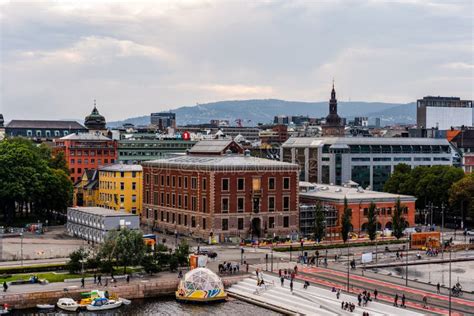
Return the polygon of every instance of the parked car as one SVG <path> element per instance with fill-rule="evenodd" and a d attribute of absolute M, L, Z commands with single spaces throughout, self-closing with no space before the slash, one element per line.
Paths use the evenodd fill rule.
<path fill-rule="evenodd" d="M 472 230 L 468 230 L 467 229 L 466 234 L 470 236 L 474 236 L 474 229 L 470 229 Z"/>

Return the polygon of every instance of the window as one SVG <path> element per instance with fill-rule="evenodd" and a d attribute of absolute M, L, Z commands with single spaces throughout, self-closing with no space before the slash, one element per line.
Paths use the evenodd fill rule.
<path fill-rule="evenodd" d="M 73 164 L 75 163 L 75 160 L 74 159 L 70 159 L 70 163 Z"/>
<path fill-rule="evenodd" d="M 136 182 L 132 182 L 132 190 L 136 190 Z"/>
<path fill-rule="evenodd" d="M 124 203 L 125 202 L 125 198 L 124 195 L 120 195 L 120 203 Z"/>
<path fill-rule="evenodd" d="M 149 174 L 146 174 L 145 179 L 146 184 L 149 184 L 150 180 Z"/>
<path fill-rule="evenodd" d="M 363 214 L 364 216 L 368 216 L 368 208 L 364 208 L 363 210 Z"/>
<path fill-rule="evenodd" d="M 206 180 L 208 179 L 204 178 L 202 180 L 202 191 L 208 190 L 207 189 L 207 182 Z"/>
<path fill-rule="evenodd" d="M 207 211 L 207 201 L 206 197 L 202 197 L 202 203 L 201 208 L 203 213 L 206 213 Z"/>
<path fill-rule="evenodd" d="M 172 207 L 175 207 L 176 203 L 176 196 L 174 192 L 172 195 Z"/>
<path fill-rule="evenodd" d="M 184 195 L 184 209 L 188 209 L 188 196 L 186 195 Z"/>
<path fill-rule="evenodd" d="M 174 176 L 172 176 L 172 187 L 174 188 L 176 184 L 176 177 Z"/>
<path fill-rule="evenodd" d="M 228 178 L 224 178 L 223 180 L 222 178 L 222 191 L 229 191 L 229 180 Z"/>
<path fill-rule="evenodd" d="M 182 219 L 182 215 L 180 214 L 178 214 L 178 225 L 181 225 Z"/>
<path fill-rule="evenodd" d="M 205 231 L 206 227 L 206 218 L 203 218 L 202 221 L 202 227 Z"/>
<path fill-rule="evenodd" d="M 137 210 L 137 208 L 136 207 L 132 207 L 131 211 L 132 209 L 132 214 L 136 214 Z"/>
<path fill-rule="evenodd" d="M 197 189 L 197 179 L 196 177 L 192 177 L 191 180 L 191 189 Z"/>
<path fill-rule="evenodd" d="M 178 208 L 181 208 L 182 206 L 182 196 L 180 195 L 178 195 Z"/>
<path fill-rule="evenodd" d="M 229 210 L 229 198 L 222 198 L 221 203 L 221 210 L 223 213 L 227 213 Z"/>
<path fill-rule="evenodd" d="M 120 189 L 123 190 L 124 190 L 124 182 L 120 182 Z"/>
<path fill-rule="evenodd" d="M 32 131 L 31 130 L 27 130 L 27 136 L 31 137 L 32 135 Z"/>
<path fill-rule="evenodd" d="M 166 195 L 166 206 L 170 206 L 170 195 L 168 192 Z"/>
<path fill-rule="evenodd" d="M 188 177 L 184 177 L 184 188 L 187 189 L 188 187 Z"/>
<path fill-rule="evenodd" d="M 159 184 L 158 181 L 159 183 L 158 176 L 158 175 L 153 175 L 153 183 L 154 185 L 158 185 Z"/>
<path fill-rule="evenodd" d="M 271 190 L 275 190 L 275 178 L 272 177 L 268 179 L 268 189 Z"/>
<path fill-rule="evenodd" d="M 240 212 L 244 212 L 245 198 L 243 197 L 238 197 L 237 200 L 237 211 Z"/>
<path fill-rule="evenodd" d="M 273 212 L 275 209 L 275 197 L 273 196 L 269 196 L 268 199 L 268 211 Z"/>
<path fill-rule="evenodd" d="M 169 217 L 170 213 L 168 212 L 166 212 L 166 220 L 169 224 L 170 220 L 170 215 Z"/>
<path fill-rule="evenodd" d="M 182 186 L 182 178 L 180 175 L 178 178 L 178 188 L 181 188 Z"/>
<path fill-rule="evenodd" d="M 187 226 L 188 224 L 188 216 L 186 215 L 184 215 L 184 226 Z"/>
<path fill-rule="evenodd" d="M 157 221 L 158 219 L 158 210 L 155 209 L 154 212 L 154 220 Z"/>
<path fill-rule="evenodd" d="M 132 177 L 135 178 L 136 176 L 136 171 L 132 171 Z"/>
<path fill-rule="evenodd" d="M 159 204 L 158 197 L 158 192 L 153 192 L 153 201 L 152 201 L 154 205 L 158 205 Z"/>
<path fill-rule="evenodd" d="M 160 179 L 161 183 L 161 186 L 164 186 L 164 177 L 165 176 L 161 175 Z"/>
<path fill-rule="evenodd" d="M 284 228 L 288 228 L 289 226 L 289 216 L 284 216 L 283 219 L 283 226 Z"/>
<path fill-rule="evenodd" d="M 269 228 L 271 229 L 275 228 L 275 218 L 273 217 L 269 217 Z"/>
<path fill-rule="evenodd" d="M 290 205 L 290 197 L 288 196 L 284 196 L 283 199 L 283 211 L 289 211 Z"/>
<path fill-rule="evenodd" d="M 222 229 L 223 231 L 227 231 L 228 229 L 228 219 L 222 219 Z"/>
<path fill-rule="evenodd" d="M 170 177 L 168 174 L 166 177 L 166 184 L 169 188 L 170 184 Z"/>
<path fill-rule="evenodd" d="M 196 227 L 196 223 L 195 216 L 192 216 L 191 219 L 191 225 L 192 227 Z"/>
<path fill-rule="evenodd" d="M 196 211 L 197 209 L 197 200 L 196 196 L 192 196 L 191 201 L 191 209 L 192 211 Z"/>
<path fill-rule="evenodd" d="M 36 136 L 41 137 L 41 133 L 42 135 L 41 131 L 42 130 L 36 130 Z"/>
<path fill-rule="evenodd" d="M 243 178 L 238 178 L 237 183 L 237 190 L 240 191 L 244 191 L 245 183 L 245 179 Z"/>
<path fill-rule="evenodd" d="M 283 189 L 287 190 L 290 189 L 290 178 L 286 177 L 284 178 L 283 179 Z"/>
<path fill-rule="evenodd" d="M 160 202 L 161 206 L 164 206 L 164 192 L 161 192 L 160 195 Z"/>
<path fill-rule="evenodd" d="M 124 172 L 120 172 L 120 177 L 123 178 L 124 176 Z"/>
<path fill-rule="evenodd" d="M 244 228 L 244 218 L 238 218 L 238 230 L 243 230 Z"/>

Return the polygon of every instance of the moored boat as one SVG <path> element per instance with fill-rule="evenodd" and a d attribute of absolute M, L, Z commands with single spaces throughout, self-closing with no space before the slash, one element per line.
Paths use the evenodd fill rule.
<path fill-rule="evenodd" d="M 50 309 L 54 309 L 55 307 L 55 305 L 47 304 L 38 304 L 35 306 L 39 309 L 45 310 Z"/>
<path fill-rule="evenodd" d="M 87 305 L 86 307 L 88 311 L 96 311 L 113 309 L 117 308 L 121 306 L 123 302 L 120 300 L 110 300 L 106 298 L 97 298 L 93 300 L 91 304 Z"/>
<path fill-rule="evenodd" d="M 68 311 L 72 311 L 74 312 L 78 310 L 79 309 L 81 305 L 77 303 L 77 302 L 70 298 L 60 298 L 56 304 L 58 308 Z"/>

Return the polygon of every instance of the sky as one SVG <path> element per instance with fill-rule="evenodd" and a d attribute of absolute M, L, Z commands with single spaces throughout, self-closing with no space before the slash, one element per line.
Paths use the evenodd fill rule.
<path fill-rule="evenodd" d="M 339 100 L 395 102 L 408 103 L 427 95 L 458 96 L 464 99 L 474 99 L 474 70 L 473 1 L 419 1 L 415 0 L 395 1 L 370 0 L 264 1 L 231 0 L 211 1 L 39 1 L 26 2 L 0 0 L 0 110 L 6 121 L 14 119 L 83 119 L 91 110 L 96 99 L 98 110 L 110 121 L 196 104 L 223 100 L 275 98 L 302 101 L 323 101 L 329 99 L 331 86 L 334 78 Z"/>

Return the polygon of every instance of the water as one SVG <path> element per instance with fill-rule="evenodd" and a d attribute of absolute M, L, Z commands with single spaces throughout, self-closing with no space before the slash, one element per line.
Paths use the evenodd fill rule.
<path fill-rule="evenodd" d="M 432 264 L 409 266 L 408 271 L 408 279 L 410 280 L 417 279 L 418 281 L 427 283 L 430 282 L 435 285 L 439 282 L 441 284 L 448 287 L 449 281 L 449 263 L 437 264 Z M 462 284 L 463 290 L 470 291 L 474 291 L 474 261 L 466 261 L 464 262 L 452 262 L 451 269 L 451 281 L 452 287 L 458 281 Z M 387 268 L 379 269 L 379 273 L 386 273 L 390 272 L 396 276 L 405 276 L 405 267 L 396 267 L 394 268 Z"/>
<path fill-rule="evenodd" d="M 21 310 L 14 311 L 12 315 L 19 316 L 65 316 L 70 315 L 93 316 L 97 315 L 104 316 L 139 315 L 157 315 L 161 316 L 190 315 L 196 316 L 219 315 L 228 315 L 251 316 L 259 315 L 266 316 L 276 316 L 281 314 L 241 301 L 233 299 L 229 299 L 229 301 L 220 303 L 202 305 L 177 303 L 174 299 L 165 298 L 163 299 L 155 299 L 133 300 L 131 305 L 127 306 L 123 306 L 115 310 L 99 312 L 91 312 L 85 311 L 77 313 L 73 313 L 57 310 L 49 312 L 39 312 L 35 309 Z"/>

